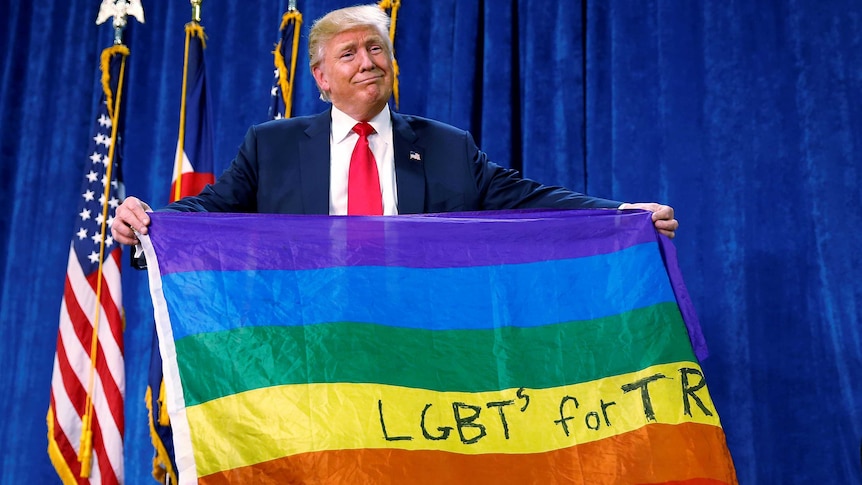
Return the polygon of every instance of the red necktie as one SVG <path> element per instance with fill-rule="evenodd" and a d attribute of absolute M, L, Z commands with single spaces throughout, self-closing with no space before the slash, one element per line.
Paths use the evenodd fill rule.
<path fill-rule="evenodd" d="M 349 168 L 348 191 L 348 215 L 383 215 L 382 198 L 376 162 L 368 142 L 368 135 L 374 133 L 373 127 L 366 122 L 356 123 L 353 129 L 359 136 L 352 155 Z"/>

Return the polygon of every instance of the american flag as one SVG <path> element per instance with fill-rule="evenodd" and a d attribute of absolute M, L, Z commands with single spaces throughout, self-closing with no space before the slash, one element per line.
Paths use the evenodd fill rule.
<path fill-rule="evenodd" d="M 129 51 L 125 46 L 119 45 L 103 50 L 101 68 L 109 77 L 97 83 L 102 94 L 95 116 L 69 253 L 53 370 L 48 417 L 48 453 L 63 483 L 88 483 L 115 484 L 123 482 L 124 395 L 125 387 L 121 273 L 121 247 L 110 237 L 110 224 L 121 197 L 119 116 L 123 70 Z"/>
<path fill-rule="evenodd" d="M 271 105 L 269 111 L 270 119 L 290 118 L 292 109 L 292 96 L 296 65 L 296 61 L 302 15 L 296 8 L 295 1 L 291 1 L 288 9 L 283 15 L 279 31 L 279 41 L 274 51 L 274 78 L 271 90 Z"/>

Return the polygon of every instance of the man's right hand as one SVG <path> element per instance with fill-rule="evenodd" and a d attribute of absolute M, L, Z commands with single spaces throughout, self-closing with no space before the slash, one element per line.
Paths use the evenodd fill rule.
<path fill-rule="evenodd" d="M 129 245 L 134 245 L 138 243 L 136 231 L 141 234 L 147 234 L 147 227 L 150 223 L 150 219 L 146 213 L 152 210 L 147 204 L 132 196 L 125 199 L 115 212 L 115 216 L 111 226 L 111 230 L 114 240 L 122 244 Z"/>

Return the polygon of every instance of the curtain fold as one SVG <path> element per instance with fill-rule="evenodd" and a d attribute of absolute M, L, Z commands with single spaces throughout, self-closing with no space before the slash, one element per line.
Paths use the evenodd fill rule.
<path fill-rule="evenodd" d="M 862 337 L 860 329 L 862 254 L 859 250 L 862 163 L 862 4 L 855 0 L 773 2 L 564 0 L 558 2 L 402 0 L 395 43 L 401 83 L 400 111 L 437 119 L 471 131 L 492 160 L 539 180 L 626 201 L 661 201 L 673 205 L 682 225 L 676 240 L 680 265 L 712 353 L 703 365 L 742 483 L 857 483 L 862 481 L 859 458 L 862 435 Z M 0 49 L 4 54 L 0 76 L 0 322 L 5 333 L 0 355 L 7 398 L 0 405 L 0 426 L 9 451 L 1 457 L 4 482 L 57 483 L 45 449 L 45 420 L 66 260 L 96 95 L 92 90 L 100 51 L 112 41 L 111 27 L 94 25 L 99 2 L 72 0 L 65 2 L 5 2 L 0 7 Z M 159 206 L 167 202 L 178 127 L 184 24 L 191 18 L 188 2 L 144 2 L 146 24 L 131 21 L 125 37 L 130 48 L 124 171 L 127 192 Z M 266 120 L 273 69 L 272 53 L 287 0 L 254 3 L 206 0 L 202 19 L 207 35 L 208 82 L 213 100 L 216 173 L 228 166 L 248 126 Z M 143 402 L 153 320 L 146 278 L 126 265 L 122 276 L 126 310 L 126 483 L 149 484 L 151 451 Z M 307 67 L 307 34 L 312 22 L 329 10 L 354 4 L 343 0 L 297 1 L 304 17 L 293 107 L 296 116 L 325 111 Z"/>
<path fill-rule="evenodd" d="M 713 356 L 704 365 L 728 434 L 741 483 L 811 483 L 829 477 L 832 482 L 859 482 L 859 448 L 862 425 L 857 405 L 860 395 L 850 383 L 860 374 L 859 286 L 850 283 L 860 272 L 860 255 L 849 246 L 858 237 L 859 213 L 854 204 L 862 193 L 858 184 L 860 116 L 859 6 L 831 1 L 821 9 L 802 1 L 776 5 L 717 2 L 690 3 L 656 2 L 589 2 L 587 16 L 587 148 L 589 190 L 626 199 L 660 198 L 675 206 L 682 225 L 678 242 L 688 284 L 699 288 L 697 306 Z M 832 417 L 816 426 L 803 424 L 823 412 Z"/>
<path fill-rule="evenodd" d="M 513 104 L 519 106 L 520 115 L 517 119 L 523 143 L 515 149 L 523 160 L 523 172 L 529 177 L 548 183 L 558 184 L 580 191 L 585 191 L 584 127 L 585 88 L 584 77 L 584 45 L 583 41 L 584 21 L 580 2 L 532 2 L 521 0 L 519 4 L 517 47 L 519 54 L 517 70 L 520 86 Z M 612 194 L 605 193 L 601 195 L 611 198 Z"/>

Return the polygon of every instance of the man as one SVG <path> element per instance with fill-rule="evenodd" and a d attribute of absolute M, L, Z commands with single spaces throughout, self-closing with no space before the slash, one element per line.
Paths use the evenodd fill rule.
<path fill-rule="evenodd" d="M 393 87 L 393 49 L 388 36 L 390 18 L 376 5 L 337 9 L 315 22 L 309 36 L 310 67 L 323 99 L 332 103 L 332 109 L 319 115 L 267 122 L 250 128 L 236 158 L 216 183 L 205 188 L 200 195 L 172 203 L 165 209 L 182 211 L 244 212 L 347 215 L 399 214 L 528 208 L 638 208 L 652 211 L 656 229 L 672 238 L 678 226 L 671 207 L 654 203 L 630 204 L 583 195 L 558 187 L 544 186 L 490 162 L 468 133 L 437 121 L 391 112 L 388 106 Z M 137 244 L 136 231 L 145 234 L 150 220 L 146 213 L 150 207 L 130 196 L 118 208 L 111 228 L 114 239 L 123 244 Z"/>

